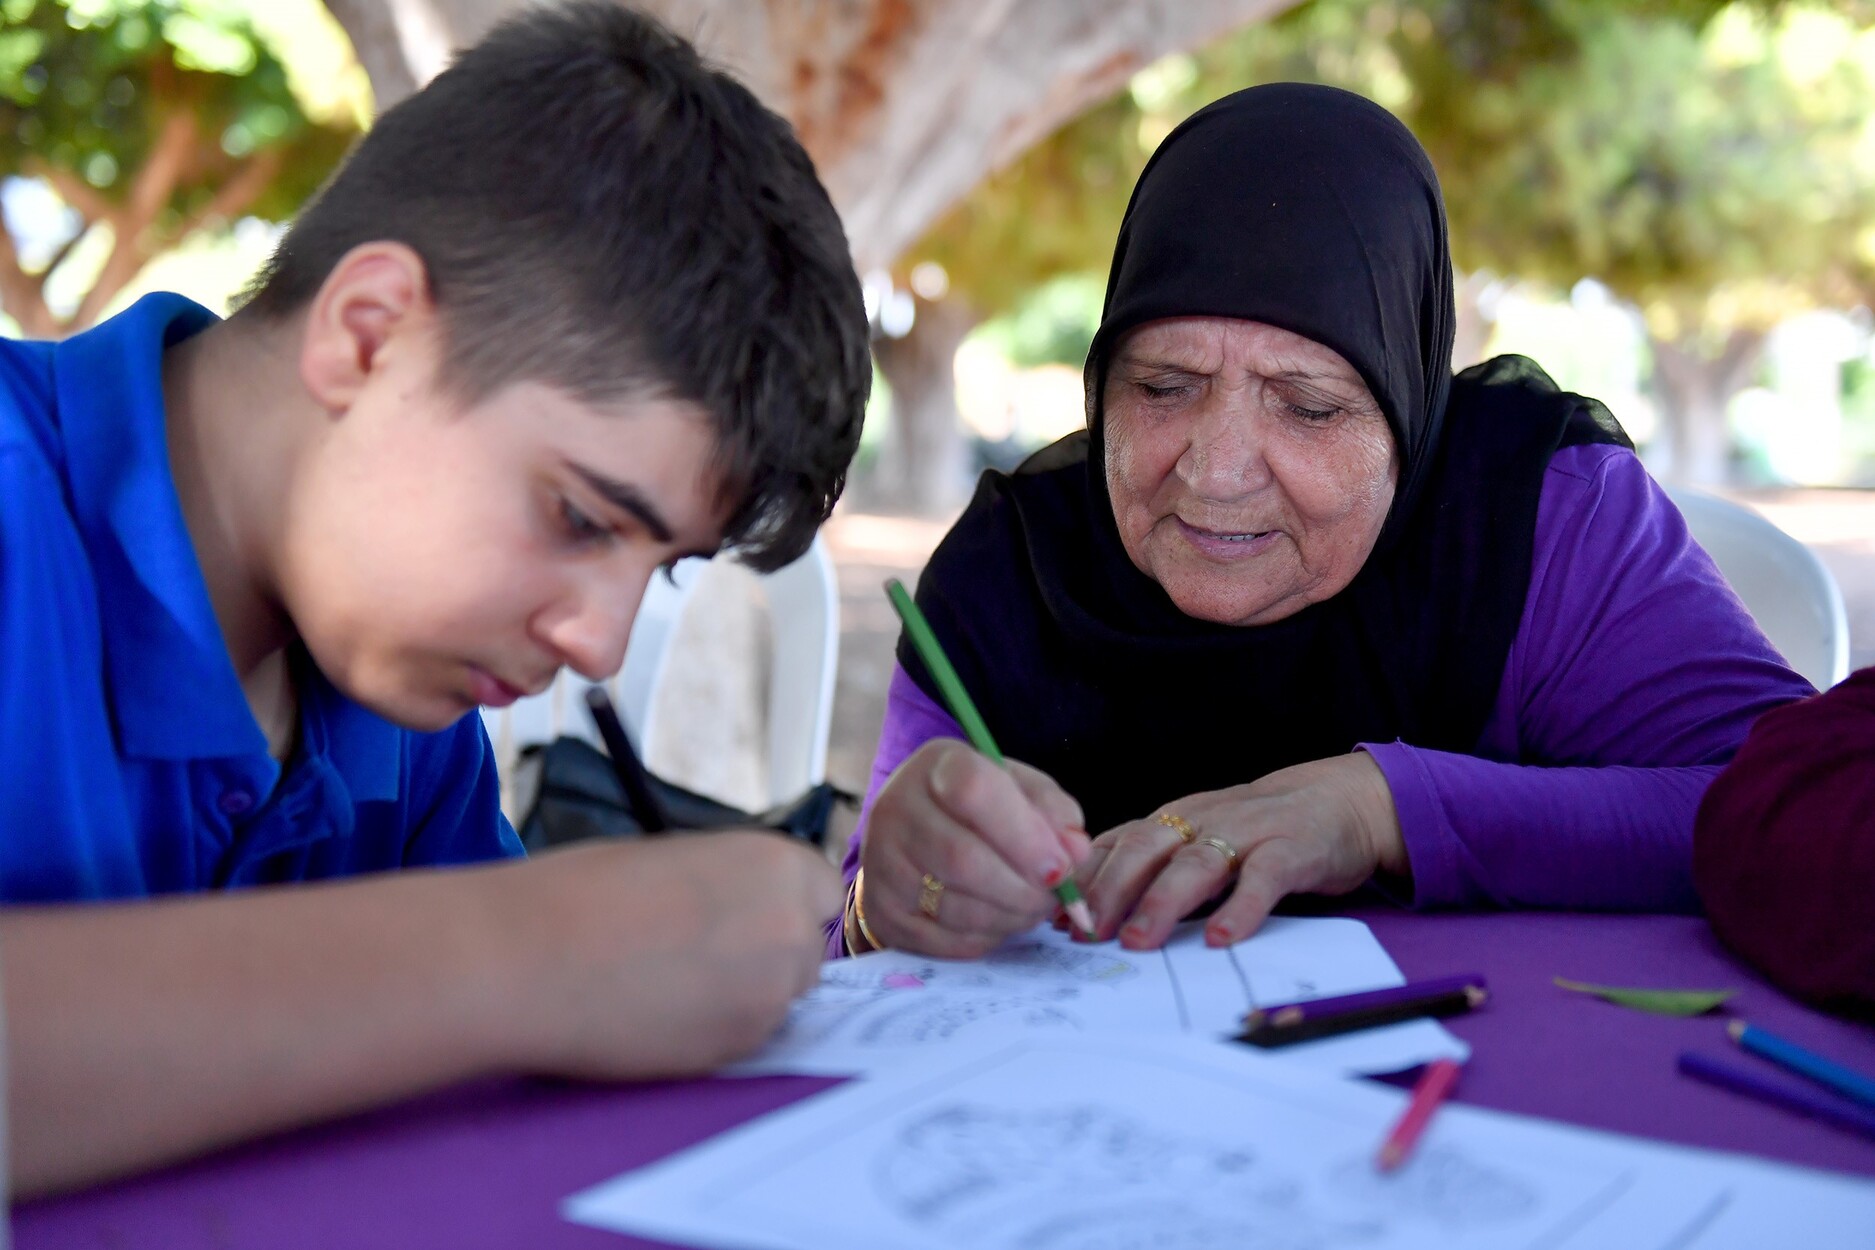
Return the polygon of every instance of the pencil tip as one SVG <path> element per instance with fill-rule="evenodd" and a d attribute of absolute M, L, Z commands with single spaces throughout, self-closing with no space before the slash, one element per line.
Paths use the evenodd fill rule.
<path fill-rule="evenodd" d="M 1091 910 L 1084 899 L 1077 898 L 1065 905 L 1064 909 L 1075 925 L 1091 939 L 1095 933 L 1095 927 Z"/>

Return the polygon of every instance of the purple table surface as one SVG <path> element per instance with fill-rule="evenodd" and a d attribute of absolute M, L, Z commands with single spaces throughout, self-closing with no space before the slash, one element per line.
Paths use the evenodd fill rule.
<path fill-rule="evenodd" d="M 612 1088 L 511 1079 L 465 1086 L 332 1125 L 288 1134 L 155 1174 L 72 1196 L 24 1204 L 14 1212 L 14 1237 L 21 1250 L 61 1247 L 163 1247 L 167 1250 L 386 1248 L 612 1248 L 637 1242 L 564 1223 L 557 1212 L 564 1196 L 838 1082 L 803 1078 L 758 1078 Z M 1675 1058 L 1687 1048 L 1752 1064 L 1724 1037 L 1724 1015 L 1679 1020 L 1634 1012 L 1554 987 L 1552 977 L 1653 987 L 1738 988 L 1734 1012 L 1863 1071 L 1875 1071 L 1875 1029 L 1819 1015 L 1794 1004 L 1726 955 L 1703 921 L 1687 917 L 1545 914 L 1416 915 L 1375 906 L 1345 912 L 1369 923 L 1410 979 L 1474 970 L 1487 976 L 1494 998 L 1480 1011 L 1447 1022 L 1475 1048 L 1458 1091 L 1460 1101 L 1651 1137 L 1875 1176 L 1875 1144 L 1675 1075 Z"/>

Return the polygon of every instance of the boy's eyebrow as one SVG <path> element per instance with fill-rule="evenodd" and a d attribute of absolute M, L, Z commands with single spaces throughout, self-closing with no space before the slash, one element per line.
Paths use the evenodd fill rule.
<path fill-rule="evenodd" d="M 569 462 L 569 467 L 595 491 L 611 504 L 635 517 L 659 543 L 670 543 L 675 539 L 672 527 L 635 486 L 621 482 L 579 464 Z"/>

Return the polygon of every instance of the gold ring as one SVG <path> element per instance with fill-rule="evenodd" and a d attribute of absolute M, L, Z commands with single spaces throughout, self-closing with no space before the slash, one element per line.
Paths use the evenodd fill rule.
<path fill-rule="evenodd" d="M 1158 823 L 1173 830 L 1185 845 L 1191 845 L 1197 836 L 1197 830 L 1190 822 L 1172 812 L 1162 812 L 1156 818 Z"/>
<path fill-rule="evenodd" d="M 852 911 L 860 934 L 873 950 L 883 951 L 887 949 L 883 943 L 879 942 L 870 930 L 863 910 L 863 866 L 856 871 L 852 900 Z"/>
<path fill-rule="evenodd" d="M 1239 858 L 1238 853 L 1227 843 L 1217 837 L 1206 837 L 1197 841 L 1196 845 L 1210 846 L 1222 853 L 1225 858 L 1227 872 L 1235 869 Z"/>
<path fill-rule="evenodd" d="M 919 910 L 935 923 L 938 919 L 938 912 L 942 897 L 946 887 L 942 882 L 929 873 L 924 873 L 922 880 L 918 903 Z"/>

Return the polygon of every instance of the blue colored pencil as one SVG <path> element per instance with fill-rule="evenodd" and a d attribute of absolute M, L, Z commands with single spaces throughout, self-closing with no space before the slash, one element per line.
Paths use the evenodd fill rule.
<path fill-rule="evenodd" d="M 1875 1079 L 1809 1051 L 1790 1041 L 1740 1020 L 1728 1024 L 1728 1033 L 1743 1049 L 1802 1076 L 1866 1107 L 1875 1109 Z"/>
<path fill-rule="evenodd" d="M 1755 1071 L 1733 1066 L 1697 1053 L 1685 1052 L 1679 1056 L 1677 1067 L 1681 1073 L 1708 1083 L 1829 1124 L 1835 1127 L 1875 1140 L 1875 1115 L 1848 1101 L 1795 1085 L 1770 1081 Z"/>

